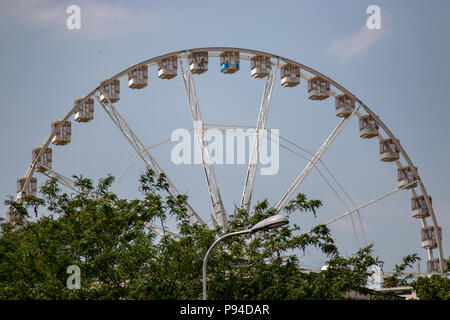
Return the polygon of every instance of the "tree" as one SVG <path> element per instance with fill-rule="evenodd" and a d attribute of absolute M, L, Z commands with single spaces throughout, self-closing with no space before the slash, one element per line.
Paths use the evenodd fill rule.
<path fill-rule="evenodd" d="M 406 275 L 403 273 L 407 268 L 411 268 L 414 263 L 421 260 L 416 254 L 413 254 L 403 257 L 401 265 L 395 265 L 395 270 L 392 275 L 384 279 L 383 287 L 412 286 L 416 292 L 417 298 L 421 300 L 450 300 L 450 280 L 444 275 L 440 275 L 434 274 L 429 277 L 425 276 L 420 276 L 415 280 L 411 282 L 412 274 Z"/>
<path fill-rule="evenodd" d="M 406 269 L 411 267 L 416 262 L 421 260 L 417 254 L 411 254 L 402 258 L 402 263 L 399 265 L 396 264 L 394 268 L 395 269 L 394 273 L 390 276 L 384 279 L 383 285 L 387 288 L 390 287 L 394 287 L 402 285 L 408 285 L 408 280 L 411 280 L 412 275 L 405 275 L 403 274 Z"/>
<path fill-rule="evenodd" d="M 12 199 L 6 201 L 14 218 L 12 223 L 2 221 L 0 241 L 0 299 L 200 299 L 202 290 L 202 262 L 207 249 L 224 231 L 221 227 L 211 230 L 201 224 L 193 224 L 189 221 L 185 195 L 170 197 L 165 176 L 155 177 L 153 171 L 149 170 L 139 178 L 139 187 L 144 199 L 124 200 L 108 190 L 115 179 L 111 176 L 101 179 L 95 188 L 90 178 L 74 177 L 80 192 L 71 194 L 61 193 L 56 180 L 48 180 L 41 189 L 42 199 L 27 195 L 20 204 Z M 244 236 L 225 240 L 211 255 L 208 266 L 208 296 L 212 299 L 344 299 L 348 292 L 371 293 L 365 287 L 369 266 L 380 262 L 372 256 L 371 246 L 362 249 L 348 259 L 341 256 L 326 225 L 319 225 L 308 234 L 299 234 L 300 227 L 294 224 L 271 230 L 260 237 Z M 237 209 L 230 224 L 229 232 L 245 229 L 276 213 L 265 200 L 255 206 L 253 212 Z M 309 246 L 318 247 L 329 259 L 329 268 L 319 273 L 302 273 L 294 250 L 303 250 Z M 308 200 L 305 195 L 299 194 L 286 208 L 287 214 L 315 212 L 321 205 L 320 200 Z M 70 289 L 66 287 L 67 267 L 77 265 L 81 271 L 81 289 Z M 176 221 L 178 238 L 172 237 L 165 226 L 171 218 Z M 147 226 L 151 223 L 160 224 L 165 236 L 160 236 Z M 31 221 L 30 211 L 35 213 L 35 219 Z"/>
<path fill-rule="evenodd" d="M 411 284 L 416 292 L 418 299 L 423 300 L 450 300 L 450 279 L 439 275 L 434 274 L 430 277 L 420 277 L 415 281 Z"/>

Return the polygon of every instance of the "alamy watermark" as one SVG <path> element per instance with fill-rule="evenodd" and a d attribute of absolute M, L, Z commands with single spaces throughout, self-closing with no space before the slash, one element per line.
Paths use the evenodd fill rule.
<path fill-rule="evenodd" d="M 203 150 L 203 158 L 206 164 L 225 164 L 229 165 L 240 164 L 246 164 L 247 160 L 252 164 L 260 163 L 260 175 L 274 175 L 278 173 L 279 167 L 279 129 L 261 130 L 257 136 L 255 128 L 246 128 L 248 129 L 237 128 L 221 130 L 214 128 L 203 129 L 202 122 L 194 122 L 194 131 L 193 135 L 188 129 L 181 128 L 173 131 L 171 137 L 171 141 L 177 142 L 171 151 L 171 159 L 173 163 L 177 165 L 186 164 L 202 164 L 202 156 L 199 145 L 199 141 L 205 141 L 209 153 Z M 254 140 L 256 138 L 260 138 L 259 142 L 258 152 L 252 152 Z"/>
<path fill-rule="evenodd" d="M 76 265 L 70 265 L 67 269 L 66 273 L 71 274 L 68 278 L 66 282 L 67 288 L 72 289 L 80 289 L 81 287 L 81 272 L 80 268 Z"/>
<path fill-rule="evenodd" d="M 371 15 L 367 18 L 366 23 L 366 25 L 369 30 L 377 30 L 381 29 L 381 10 L 379 6 L 377 5 L 369 5 L 366 10 L 366 13 Z"/>
<path fill-rule="evenodd" d="M 71 5 L 67 7 L 66 12 L 66 13 L 69 14 L 68 18 L 66 20 L 66 27 L 70 30 L 74 30 L 74 29 L 78 30 L 81 29 L 81 10 L 79 6 L 77 5 Z"/>

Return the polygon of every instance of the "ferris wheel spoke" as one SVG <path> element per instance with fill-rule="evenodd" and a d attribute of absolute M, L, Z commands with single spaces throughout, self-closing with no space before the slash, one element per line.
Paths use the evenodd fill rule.
<path fill-rule="evenodd" d="M 333 180 L 338 186 L 345 196 L 351 203 L 354 207 L 357 207 L 356 203 L 353 200 L 346 191 L 338 180 L 325 164 L 324 164 L 322 160 L 320 160 L 321 164 L 332 178 Z M 359 209 L 356 210 L 356 211 L 363 239 L 365 246 L 367 246 L 367 239 L 362 221 Z M 355 228 L 353 218 L 353 214 L 351 215 L 350 215 L 352 222 L 353 227 L 355 231 Z"/>
<path fill-rule="evenodd" d="M 111 190 L 115 189 L 116 187 L 129 171 L 135 164 L 141 156 L 138 153 L 133 160 L 132 160 L 128 166 L 122 173 L 114 182 L 111 186 Z M 146 150 L 150 150 L 157 147 L 162 145 L 171 141 L 171 137 L 169 137 L 145 148 Z M 190 131 L 188 132 L 193 131 L 193 127 L 187 130 Z"/>
<path fill-rule="evenodd" d="M 345 209 L 350 210 L 349 206 L 346 203 L 339 194 L 335 188 L 319 168 L 316 163 L 314 167 L 325 182 L 330 188 L 337 198 L 341 203 Z M 287 146 L 283 144 L 278 142 L 278 144 L 279 146 L 288 151 L 308 161 L 312 160 L 311 159 L 293 150 Z M 356 228 L 354 223 L 353 214 L 350 214 L 351 221 L 356 243 L 358 247 L 361 247 L 357 234 Z M 321 163 L 332 177 L 334 177 L 335 181 L 339 184 L 334 176 L 325 164 L 320 160 Z M 277 141 L 268 136 L 266 137 L 277 144 Z M 366 237 L 363 231 L 365 245 L 367 245 Z M 307 149 L 300 148 L 311 154 Z M 356 204 L 352 201 L 353 204 L 356 208 Z M 281 140 L 282 136 L 278 135 Z M 359 217 L 359 210 L 357 210 L 358 214 Z M 361 226 L 362 229 L 362 223 Z"/>
<path fill-rule="evenodd" d="M 168 236 L 174 240 L 177 241 L 181 239 L 182 238 L 178 235 L 170 231 L 165 228 L 163 228 L 155 223 L 154 222 L 150 222 L 146 224 L 146 227 L 153 231 L 157 234 L 162 237 Z"/>
<path fill-rule="evenodd" d="M 240 208 L 250 212 L 251 201 L 256 173 L 259 160 L 259 150 L 266 127 L 266 124 L 271 102 L 273 88 L 279 63 L 278 59 L 273 72 L 266 77 L 262 100 L 260 106 L 255 132 L 255 136 L 253 140 L 252 148 L 248 166 L 245 178 L 243 190 L 240 204 Z"/>
<path fill-rule="evenodd" d="M 62 184 L 73 191 L 78 192 L 79 192 L 78 188 L 76 186 L 75 182 L 71 179 L 57 172 L 53 169 L 42 164 L 39 164 L 39 166 L 45 169 L 46 169 L 46 171 L 41 173 L 51 179 L 56 179 Z"/>
<path fill-rule="evenodd" d="M 336 177 L 326 165 L 321 158 L 318 162 L 325 168 L 325 169 L 334 182 L 354 207 L 358 206 L 357 205 Z M 278 135 L 279 139 L 280 139 L 286 142 L 300 150 L 312 156 L 315 154 L 280 135 Z M 356 211 L 361 231 L 363 239 L 365 245 L 367 245 L 367 240 L 363 224 L 362 223 L 361 216 L 359 210 Z M 342 199 L 339 197 L 337 193 L 328 181 L 323 175 L 317 166 L 315 166 L 319 173 L 325 180 L 330 187 L 343 204 L 346 209 L 349 209 Z M 280 144 L 280 146 L 297 155 L 309 161 L 311 159 L 304 156 L 295 151 Z M 356 230 L 354 226 L 353 215 L 351 215 L 352 221 L 352 225 L 354 229 L 355 237 L 357 238 L 356 234 Z M 361 114 L 357 111 L 354 113 L 359 116 Z M 356 242 L 358 243 L 359 241 L 356 238 Z"/>
<path fill-rule="evenodd" d="M 325 182 L 343 205 L 345 209 L 350 210 L 350 208 L 344 200 L 339 194 L 336 189 L 320 169 L 316 163 L 314 167 Z M 265 132 L 264 137 L 279 145 L 282 148 L 308 161 L 310 161 L 312 157 L 308 157 L 279 142 L 278 139 L 274 139 Z M 236 127 L 243 128 L 243 127 L 250 128 L 254 128 L 253 126 L 241 125 L 232 125 L 212 124 L 208 124 L 207 127 L 226 127 L 219 129 L 222 133 L 226 134 L 228 126 L 230 128 Z M 330 170 L 321 159 L 319 161 L 322 165 L 332 177 L 345 194 L 349 197 L 348 193 L 343 189 L 342 185 L 338 182 L 336 177 L 332 174 Z M 314 155 L 311 152 L 291 142 L 287 139 L 278 134 L 276 134 L 280 139 L 285 141 L 293 145 L 303 151 L 311 155 Z M 357 246 L 360 247 L 360 243 L 357 234 L 352 213 L 350 216 Z M 367 243 L 364 231 L 363 233 L 363 237 L 365 245 Z M 351 201 L 354 207 L 356 207 L 352 199 Z M 359 218 L 359 210 L 357 210 Z M 361 219 L 360 221 L 362 226 Z"/>
<path fill-rule="evenodd" d="M 312 158 L 307 165 L 303 170 L 278 203 L 275 207 L 276 212 L 280 212 L 298 188 L 321 157 L 331 145 L 339 134 L 341 132 L 352 117 L 359 108 L 359 107 L 353 110 L 352 114 L 348 117 L 343 119 L 337 126 Z"/>
<path fill-rule="evenodd" d="M 100 104 L 110 117 L 142 160 L 146 163 L 147 167 L 152 169 L 158 178 L 164 172 L 149 152 L 145 147 L 111 102 L 107 94 L 100 87 L 99 89 L 102 95 L 106 97 L 106 103 L 102 102 L 96 93 L 94 96 L 98 102 Z M 191 206 L 187 203 L 187 207 L 190 221 L 193 223 L 197 223 L 204 224 L 204 222 Z M 175 198 L 180 194 L 179 192 L 167 175 L 165 175 L 168 186 L 168 191 L 171 196 Z"/>
<path fill-rule="evenodd" d="M 328 225 L 337 221 L 353 213 L 377 202 L 383 199 L 392 195 L 401 190 L 403 190 L 404 189 L 398 187 L 393 190 L 363 204 L 359 206 L 347 211 L 340 215 L 321 224 L 322 225 Z M 407 185 L 407 186 L 412 185 L 418 181 L 414 181 Z M 311 233 L 313 229 L 310 229 L 310 230 L 304 233 L 305 234 Z"/>
<path fill-rule="evenodd" d="M 202 117 L 193 77 L 189 67 L 184 70 L 182 61 L 180 58 L 180 67 L 186 93 L 187 101 L 194 128 L 194 132 L 198 145 L 204 173 L 213 211 L 213 223 L 217 223 L 227 229 L 228 229 L 228 218 L 223 203 L 215 174 L 214 166 L 205 136 L 205 126 Z"/>
<path fill-rule="evenodd" d="M 354 207 L 358 206 L 357 205 L 336 177 L 331 171 L 325 164 L 322 159 L 319 159 L 320 164 L 324 167 L 326 171 L 341 191 Z M 280 139 L 313 156 L 313 153 L 306 149 L 301 147 L 293 142 L 279 135 L 278 135 Z M 362 222 L 359 210 L 356 211 L 360 226 L 363 239 L 365 245 L 367 245 L 367 240 L 364 228 Z M 316 165 L 316 168 L 321 175 L 323 174 L 321 172 Z M 353 228 L 354 227 L 353 216 L 351 214 Z M 349 209 L 344 203 L 342 199 L 341 201 L 347 209 Z M 355 113 L 357 116 L 359 113 L 357 110 Z M 306 156 L 305 159 L 310 160 Z M 356 230 L 355 232 L 355 238 L 356 236 Z M 338 194 L 335 192 L 336 196 Z M 299 153 L 293 152 L 297 154 Z"/>

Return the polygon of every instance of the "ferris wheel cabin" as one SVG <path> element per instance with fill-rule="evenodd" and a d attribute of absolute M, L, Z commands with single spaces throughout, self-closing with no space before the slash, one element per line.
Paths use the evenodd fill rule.
<path fill-rule="evenodd" d="M 439 259 L 440 258 L 435 258 L 431 259 L 428 259 L 427 264 L 427 272 L 430 273 L 440 273 L 441 271 L 441 265 Z M 447 266 L 448 260 L 446 259 L 444 259 L 444 272 L 448 271 L 447 270 Z"/>
<path fill-rule="evenodd" d="M 258 56 L 254 56 L 250 59 L 251 65 L 251 77 L 256 78 L 262 78 L 266 77 L 270 74 L 272 66 L 271 64 L 270 57 L 257 55 Z"/>
<path fill-rule="evenodd" d="M 292 87 L 297 86 L 300 82 L 300 68 L 294 65 L 288 64 L 283 64 L 280 69 L 281 85 L 284 87 Z"/>
<path fill-rule="evenodd" d="M 177 74 L 178 61 L 176 56 L 172 56 L 174 57 L 170 57 L 162 59 L 158 61 L 158 77 L 162 79 L 170 79 L 174 78 Z"/>
<path fill-rule="evenodd" d="M 208 69 L 208 52 L 196 52 L 194 53 L 189 53 L 187 57 L 190 71 L 194 74 L 201 74 L 207 71 Z"/>
<path fill-rule="evenodd" d="M 379 126 L 374 118 L 370 115 L 363 115 L 359 117 L 359 119 L 360 137 L 365 138 L 372 138 L 378 136 L 379 132 Z"/>
<path fill-rule="evenodd" d="M 89 98 L 85 100 L 82 103 L 83 98 L 77 98 L 74 102 L 74 106 L 78 105 L 77 111 L 75 114 L 74 118 L 76 122 L 88 122 L 94 119 L 94 102 L 93 98 Z"/>
<path fill-rule="evenodd" d="M 425 218 L 430 216 L 430 214 L 426 203 L 425 196 L 423 195 L 418 195 L 420 196 L 415 196 L 411 198 L 411 200 L 412 214 L 413 218 Z M 432 197 L 428 195 L 428 198 L 430 202 L 430 205 L 432 202 Z"/>
<path fill-rule="evenodd" d="M 308 80 L 308 98 L 312 100 L 323 100 L 329 97 L 330 93 L 330 84 L 328 81 L 324 80 L 317 76 L 315 76 Z"/>
<path fill-rule="evenodd" d="M 225 51 L 220 54 L 220 71 L 225 74 L 230 74 L 234 73 L 240 69 L 240 56 L 238 51 Z"/>
<path fill-rule="evenodd" d="M 384 162 L 390 162 L 395 161 L 399 159 L 399 152 L 398 148 L 394 142 L 391 138 L 387 138 L 385 139 L 381 139 L 379 143 L 380 151 L 380 160 Z"/>
<path fill-rule="evenodd" d="M 47 147 L 41 155 L 40 159 L 37 160 L 35 170 L 38 172 L 43 172 L 47 171 L 47 168 L 51 168 L 52 166 L 52 149 Z M 32 161 L 35 161 L 38 157 L 38 156 L 42 149 L 42 147 L 37 147 L 32 150 Z"/>
<path fill-rule="evenodd" d="M 425 248 L 430 249 L 437 248 L 437 239 L 435 231 L 434 226 L 428 226 L 430 227 L 426 227 L 422 228 L 421 232 L 422 240 L 422 247 Z M 439 238 L 442 239 L 442 228 L 438 226 L 438 230 Z"/>
<path fill-rule="evenodd" d="M 22 177 L 22 178 L 17 179 L 17 189 L 18 199 L 20 199 L 23 194 L 36 196 L 37 192 L 37 178 L 32 176 L 26 188 L 22 194 L 22 190 L 24 186 L 26 181 L 26 177 Z"/>
<path fill-rule="evenodd" d="M 51 126 L 52 132 L 55 128 L 59 127 L 56 132 L 52 140 L 52 144 L 59 145 L 65 145 L 71 142 L 71 123 L 70 121 L 66 121 L 62 122 L 61 120 L 57 120 L 52 123 L 52 128 Z"/>
<path fill-rule="evenodd" d="M 335 101 L 336 116 L 340 117 L 345 118 L 349 117 L 351 115 L 355 108 L 355 101 L 350 97 L 346 94 L 341 94 L 336 96 Z"/>
<path fill-rule="evenodd" d="M 407 189 L 411 189 L 417 186 L 417 182 L 413 183 L 416 179 L 414 175 L 413 171 L 409 166 L 405 166 L 397 169 L 398 187 L 400 188 Z M 416 166 L 415 168 L 416 172 L 418 170 Z"/>
<path fill-rule="evenodd" d="M 100 99 L 101 103 L 108 103 L 108 98 L 111 103 L 113 103 L 119 101 L 120 97 L 120 80 L 118 79 L 113 79 L 112 81 L 108 82 L 111 79 L 105 79 L 101 82 L 100 86 L 102 93 Z"/>
<path fill-rule="evenodd" d="M 147 65 L 143 65 L 138 67 L 133 68 L 128 71 L 128 82 L 129 88 L 134 89 L 141 89 L 148 85 L 148 69 Z"/>
<path fill-rule="evenodd" d="M 429 259 L 427 262 L 427 272 L 430 273 L 439 273 L 441 272 L 440 263 L 440 259 L 438 258 L 432 258 L 434 259 Z M 444 272 L 448 271 L 447 270 L 447 261 L 448 260 L 444 259 Z"/>

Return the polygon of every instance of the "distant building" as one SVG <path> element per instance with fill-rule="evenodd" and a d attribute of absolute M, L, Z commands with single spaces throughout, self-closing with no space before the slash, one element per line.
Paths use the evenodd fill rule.
<path fill-rule="evenodd" d="M 368 279 L 366 287 L 373 290 L 378 290 L 382 288 L 383 282 L 383 277 L 382 275 L 383 273 L 380 267 L 375 265 L 373 265 L 368 268 L 368 272 L 372 273 L 372 275 L 368 277 Z"/>
<path fill-rule="evenodd" d="M 375 291 L 382 293 L 386 295 L 397 297 L 407 300 L 413 299 L 417 299 L 417 296 L 415 291 L 412 287 L 408 286 L 398 286 L 400 287 L 384 288 L 378 289 Z"/>

